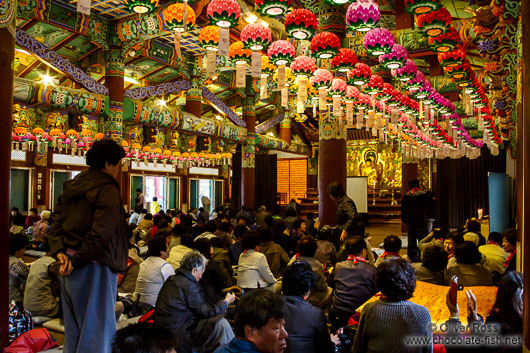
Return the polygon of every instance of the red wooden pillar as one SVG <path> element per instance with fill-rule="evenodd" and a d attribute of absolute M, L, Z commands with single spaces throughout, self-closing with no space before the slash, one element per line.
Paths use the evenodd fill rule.
<path fill-rule="evenodd" d="M 523 249 L 519 256 L 523 259 L 523 265 L 522 270 L 525 274 L 524 278 L 523 305 L 523 352 L 530 352 L 530 289 L 530 248 L 530 232 L 526 224 L 526 219 L 530 218 L 530 205 L 526 205 L 526 201 L 530 200 L 530 153 L 530 124 L 528 120 L 530 115 L 530 37 L 527 35 L 530 30 L 530 23 L 528 19 L 530 15 L 530 3 L 527 1 L 521 1 L 522 11 L 521 22 L 522 20 L 522 33 L 521 42 L 523 51 L 521 63 L 522 67 L 522 77 L 523 83 L 519 86 L 523 88 L 522 97 L 522 104 L 518 104 L 517 135 L 518 142 L 516 167 L 517 189 L 517 218 L 518 240 L 522 242 Z"/>
<path fill-rule="evenodd" d="M 9 284 L 8 262 L 9 256 L 8 236 L 10 227 L 9 217 L 10 211 L 9 206 L 10 184 L 11 142 L 12 111 L 13 95 L 13 85 L 14 75 L 13 71 L 14 53 L 14 40 L 13 36 L 6 27 L 0 29 L 0 82 L 2 82 L 2 94 L 0 94 L 0 109 L 2 112 L 0 115 L 4 117 L 4 128 L 0 129 L 0 190 L 0 194 L 5 196 L 0 204 L 0 217 L 5 220 L 0 222 L 0 227 L 3 231 L 4 246 L 1 247 L 0 264 L 0 280 L 3 284 L 0 293 L 0 304 L 3 308 L 0 312 L 0 331 L 2 342 L 2 346 L 7 346 L 8 342 L 8 316 L 9 294 L 8 290 Z M 15 7 L 15 2 L 10 4 Z"/>
<path fill-rule="evenodd" d="M 121 48 L 111 48 L 105 52 L 105 69 L 106 74 L 105 79 L 105 84 L 109 91 L 109 115 L 105 120 L 105 136 L 112 139 L 121 140 L 123 127 L 123 106 L 125 89 L 124 88 L 124 61 L 121 52 Z"/>
<path fill-rule="evenodd" d="M 328 184 L 335 181 L 340 183 L 346 189 L 346 128 L 341 124 L 339 124 L 339 119 L 333 117 L 330 115 L 326 120 L 326 125 L 322 119 L 320 123 L 319 140 L 318 181 L 319 199 L 319 220 L 321 225 L 336 225 L 336 204 L 331 200 L 327 191 Z M 319 17 L 319 30 L 324 31 L 330 31 L 336 34 L 341 40 L 345 38 L 346 30 L 343 26 L 345 19 L 345 12 L 340 8 L 321 1 Z"/>

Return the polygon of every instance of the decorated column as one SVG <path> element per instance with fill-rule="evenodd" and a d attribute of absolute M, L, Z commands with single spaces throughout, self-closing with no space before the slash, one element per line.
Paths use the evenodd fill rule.
<path fill-rule="evenodd" d="M 334 181 L 338 182 L 346 189 L 346 131 L 345 126 L 339 123 L 340 118 L 334 118 L 331 114 L 327 114 L 325 119 L 321 112 L 319 128 L 318 184 L 319 196 L 319 218 L 321 226 L 328 225 L 336 225 L 336 204 L 331 200 L 327 191 L 328 184 Z M 343 8 L 339 6 L 334 6 L 323 1 L 321 3 L 319 18 L 319 29 L 321 32 L 326 31 L 335 33 L 342 40 L 345 36 L 345 12 Z"/>
<path fill-rule="evenodd" d="M 291 143 L 291 118 L 286 115 L 284 119 L 280 122 L 279 127 L 279 138 L 285 141 L 289 144 Z"/>
<path fill-rule="evenodd" d="M 105 51 L 105 83 L 109 91 L 109 115 L 105 120 L 104 129 L 105 137 L 120 140 L 122 136 L 123 116 L 124 88 L 124 62 L 121 49 L 115 47 Z"/>
<path fill-rule="evenodd" d="M 186 93 L 186 104 L 185 108 L 186 112 L 187 112 L 201 118 L 202 112 L 202 83 L 205 77 L 201 80 L 201 73 L 199 63 L 199 57 L 195 57 L 193 61 L 189 65 L 189 70 L 191 77 L 191 87 Z"/>
<path fill-rule="evenodd" d="M 16 1 L 10 0 L 3 0 L 0 9 L 0 82 L 2 82 L 3 88 L 0 97 L 0 109 L 4 127 L 0 133 L 4 137 L 0 139 L 0 180 L 1 194 L 5 196 L 0 204 L 0 217 L 4 220 L 0 222 L 0 226 L 4 235 L 9 234 L 9 213 L 10 177 L 12 118 L 13 88 L 14 74 L 13 70 L 14 56 L 14 42 L 15 27 Z M 7 288 L 9 283 L 8 261 L 9 257 L 8 236 L 3 236 L 4 243 L 1 253 L 0 280 L 3 289 L 0 295 L 0 302 L 2 306 L 0 317 L 0 329 L 2 333 L 2 347 L 8 346 L 8 317 L 9 295 Z"/>
<path fill-rule="evenodd" d="M 247 125 L 247 137 L 242 146 L 242 158 L 241 181 L 241 204 L 254 208 L 255 208 L 255 135 L 254 137 L 255 129 L 255 104 L 253 96 L 249 95 L 248 98 L 243 98 L 242 115 Z"/>

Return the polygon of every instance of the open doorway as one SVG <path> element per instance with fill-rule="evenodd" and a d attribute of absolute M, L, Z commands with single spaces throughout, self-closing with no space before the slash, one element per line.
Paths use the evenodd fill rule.
<path fill-rule="evenodd" d="M 180 209 L 180 178 L 176 177 L 171 177 L 151 175 L 131 175 L 130 190 L 130 202 L 131 212 L 134 205 L 134 200 L 136 197 L 136 189 L 142 190 L 145 198 L 145 205 L 146 209 L 150 210 L 150 204 L 152 201 L 153 197 L 157 197 L 157 200 L 162 210 L 175 209 Z"/>
<path fill-rule="evenodd" d="M 196 208 L 203 207 L 210 215 L 214 209 L 222 205 L 223 199 L 223 180 L 207 179 L 190 179 L 190 208 Z"/>

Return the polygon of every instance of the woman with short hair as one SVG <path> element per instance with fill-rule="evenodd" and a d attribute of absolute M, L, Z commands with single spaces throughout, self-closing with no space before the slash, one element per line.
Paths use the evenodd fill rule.
<path fill-rule="evenodd" d="M 416 287 L 416 273 L 408 261 L 401 258 L 393 258 L 385 261 L 377 267 L 376 278 L 376 285 L 380 290 L 382 295 L 378 301 L 366 304 L 362 311 L 358 330 L 354 341 L 353 352 L 404 352 L 409 353 L 432 352 L 432 345 L 431 317 L 427 308 L 409 301 L 413 294 Z M 426 345 L 412 345 L 405 340 L 409 337 L 424 340 L 431 343 Z"/>

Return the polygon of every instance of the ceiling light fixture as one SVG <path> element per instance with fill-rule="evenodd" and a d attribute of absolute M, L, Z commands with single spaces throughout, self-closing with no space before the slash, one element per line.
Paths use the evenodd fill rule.
<path fill-rule="evenodd" d="M 248 15 L 245 19 L 246 22 L 250 24 L 255 23 L 258 19 L 259 18 L 255 15 L 253 14 L 249 14 L 251 15 Z"/>

